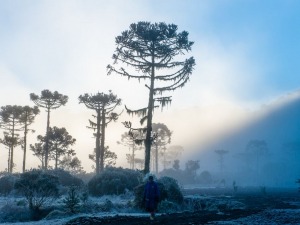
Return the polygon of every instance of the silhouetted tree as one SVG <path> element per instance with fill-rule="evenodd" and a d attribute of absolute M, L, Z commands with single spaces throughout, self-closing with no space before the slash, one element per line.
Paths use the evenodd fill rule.
<path fill-rule="evenodd" d="M 30 131 L 29 126 L 33 123 L 36 116 L 37 115 L 38 115 L 40 111 L 37 106 L 34 107 L 24 106 L 22 110 L 22 114 L 20 116 L 20 121 L 22 124 L 24 132 L 23 147 L 23 165 L 22 170 L 24 174 L 25 170 L 26 158 L 27 144 L 27 136 L 29 129 Z"/>
<path fill-rule="evenodd" d="M 6 135 L 8 139 L 3 141 L 11 144 L 9 147 L 9 151 L 10 153 L 8 157 L 9 157 L 9 161 L 10 165 L 9 164 L 8 172 L 12 173 L 13 171 L 14 163 L 13 158 L 14 160 L 14 147 L 20 143 L 18 140 L 18 134 L 15 132 L 21 131 L 21 126 L 20 117 L 22 113 L 22 106 L 13 105 L 9 105 L 5 106 L 2 106 L 0 112 L 0 120 L 1 128 L 7 131 L 7 135 Z"/>
<path fill-rule="evenodd" d="M 181 154 L 184 150 L 184 148 L 180 145 L 172 145 L 167 148 L 163 148 L 161 154 L 162 154 L 162 158 L 163 168 L 166 169 L 168 164 L 169 164 L 173 161 L 174 161 L 178 160 Z"/>
<path fill-rule="evenodd" d="M 105 135 L 105 130 L 107 126 L 111 121 L 116 121 L 120 115 L 112 111 L 117 107 L 117 106 L 121 104 L 121 99 L 119 98 L 110 91 L 108 94 L 103 93 L 99 93 L 99 92 L 95 95 L 84 94 L 79 96 L 79 103 L 84 103 L 87 108 L 91 109 L 96 111 L 96 115 L 92 116 L 96 118 L 96 122 L 89 120 L 90 125 L 88 128 L 92 129 L 97 132 L 95 133 L 96 140 L 96 151 L 95 158 L 96 168 L 96 173 L 99 174 L 100 170 L 102 171 L 104 167 Z M 101 141 L 100 139 L 101 136 Z"/>
<path fill-rule="evenodd" d="M 222 174 L 224 167 L 224 155 L 228 153 L 229 151 L 221 149 L 219 149 L 214 151 L 216 152 L 214 153 L 218 154 L 219 158 L 220 167 L 220 171 Z"/>
<path fill-rule="evenodd" d="M 104 154 L 103 161 L 104 161 L 103 166 L 114 166 L 116 163 L 117 156 L 116 153 L 113 152 L 109 150 L 109 146 L 106 146 L 104 150 Z M 90 159 L 94 162 L 96 162 L 96 149 L 95 149 L 93 154 L 89 154 L 89 159 Z"/>
<path fill-rule="evenodd" d="M 135 165 L 139 165 L 139 168 L 142 169 L 143 169 L 145 162 L 145 160 L 144 159 L 136 158 L 135 159 Z"/>
<path fill-rule="evenodd" d="M 61 161 L 60 159 L 60 167 L 65 170 L 70 172 L 70 173 L 74 175 L 84 173 L 83 167 L 81 166 L 81 162 L 78 158 L 77 156 L 73 157 L 69 155 L 64 155 L 62 159 Z"/>
<path fill-rule="evenodd" d="M 44 164 L 45 162 L 45 150 L 44 145 L 45 141 L 43 136 L 38 134 L 37 139 L 40 142 L 33 144 L 35 145 L 30 144 L 30 149 L 33 153 L 33 155 L 37 157 L 41 162 L 41 168 L 45 168 Z"/>
<path fill-rule="evenodd" d="M 180 160 L 176 159 L 178 160 L 174 160 L 174 163 L 172 167 L 174 168 L 172 169 L 179 170 L 180 168 Z"/>
<path fill-rule="evenodd" d="M 69 148 L 76 143 L 76 139 L 71 136 L 67 131 L 65 128 L 59 128 L 55 126 L 54 127 L 50 127 L 48 134 L 49 142 L 49 152 L 50 158 L 54 160 L 55 162 L 55 169 L 57 169 L 60 161 L 59 158 L 66 155 L 70 156 L 74 156 L 76 154 L 74 150 Z"/>
<path fill-rule="evenodd" d="M 131 169 L 135 169 L 135 151 L 137 150 L 141 150 L 142 148 L 142 146 L 136 143 L 136 141 L 139 137 L 140 133 L 136 131 L 131 132 L 133 133 L 124 132 L 121 136 L 121 140 L 120 142 L 118 141 L 117 143 L 127 147 L 131 150 L 132 153 L 130 154 L 126 154 L 126 157 Z"/>
<path fill-rule="evenodd" d="M 114 166 L 116 163 L 117 157 L 116 153 L 109 150 L 109 146 L 108 145 L 105 149 L 104 154 L 104 166 Z"/>
<path fill-rule="evenodd" d="M 64 95 L 61 94 L 56 91 L 52 92 L 46 89 L 46 90 L 41 91 L 41 95 L 39 96 L 33 93 L 30 94 L 30 99 L 39 107 L 45 108 L 47 113 L 47 125 L 46 129 L 45 150 L 45 155 L 44 160 L 45 158 L 44 169 L 48 170 L 47 169 L 48 167 L 49 147 L 49 141 L 47 136 L 50 128 L 50 111 L 58 108 L 66 104 L 68 100 L 68 96 Z"/>
<path fill-rule="evenodd" d="M 191 180 L 195 180 L 198 168 L 199 169 L 200 169 L 199 160 L 189 160 L 186 162 L 186 166 L 185 171 L 187 174 L 187 176 L 189 176 L 193 179 Z"/>
<path fill-rule="evenodd" d="M 153 143 L 152 147 L 155 153 L 153 159 L 155 166 L 155 171 L 157 175 L 158 173 L 158 165 L 159 151 L 164 151 L 165 150 L 167 145 L 170 144 L 171 140 L 171 137 L 172 133 L 166 125 L 162 123 L 153 123 L 152 125 L 152 129 L 154 140 L 153 138 Z M 164 156 L 165 154 L 163 153 L 162 155 Z M 165 170 L 165 166 L 164 164 L 164 168 Z"/>
<path fill-rule="evenodd" d="M 4 138 L 2 139 L 0 139 L 0 143 L 4 145 L 8 148 L 8 167 L 7 171 L 10 173 L 12 173 L 12 169 L 16 166 L 15 165 L 13 162 L 11 165 L 11 149 L 17 146 L 22 144 L 22 139 L 21 141 L 19 137 L 16 133 L 14 137 L 12 137 L 9 133 L 5 132 L 4 133 Z"/>
<path fill-rule="evenodd" d="M 256 169 L 258 173 L 259 166 L 259 162 L 261 157 L 267 154 L 268 150 L 268 148 L 267 144 L 265 140 L 250 140 L 247 145 L 246 148 L 246 153 L 247 153 L 255 159 L 256 165 Z"/>
<path fill-rule="evenodd" d="M 129 30 L 124 31 L 121 35 L 116 37 L 115 41 L 117 46 L 115 54 L 113 54 L 114 64 L 121 62 L 130 67 L 134 67 L 136 73 L 130 72 L 123 68 L 117 69 L 111 65 L 108 65 L 108 74 L 114 72 L 129 79 L 132 78 L 140 80 L 143 79 L 149 82 L 145 85 L 149 91 L 148 106 L 137 110 L 131 110 L 126 107 L 128 113 L 142 116 L 141 123 L 147 121 L 145 144 L 145 164 L 144 173 L 148 173 L 150 169 L 150 161 L 152 120 L 154 108 L 159 107 L 154 103 L 158 103 L 163 107 L 171 102 L 171 96 L 160 96 L 166 92 L 173 91 L 178 88 L 183 87 L 188 80 L 195 64 L 194 58 L 192 57 L 182 61 L 173 60 L 176 56 L 181 55 L 191 50 L 192 42 L 188 41 L 188 32 L 184 31 L 179 33 L 177 31 L 177 26 L 173 24 L 157 23 L 140 22 L 131 24 Z M 165 70 L 170 70 L 170 73 L 164 73 Z M 163 82 L 166 86 L 161 86 Z M 159 98 L 155 96 L 160 95 Z"/>

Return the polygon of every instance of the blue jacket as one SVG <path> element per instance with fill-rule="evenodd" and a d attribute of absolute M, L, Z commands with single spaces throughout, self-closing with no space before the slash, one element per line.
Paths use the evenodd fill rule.
<path fill-rule="evenodd" d="M 159 199 L 159 195 L 160 195 L 157 183 L 153 181 L 148 181 L 146 185 L 145 186 L 144 195 L 145 205 L 147 210 L 151 211 L 156 210 Z"/>

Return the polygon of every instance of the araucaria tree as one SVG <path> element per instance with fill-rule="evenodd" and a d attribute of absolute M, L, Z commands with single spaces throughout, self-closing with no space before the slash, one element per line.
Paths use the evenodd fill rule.
<path fill-rule="evenodd" d="M 14 160 L 14 147 L 22 143 L 18 140 L 18 135 L 16 132 L 21 130 L 21 128 L 20 117 L 22 113 L 22 106 L 13 105 L 9 105 L 1 107 L 0 114 L 0 120 L 1 128 L 5 130 L 6 131 L 5 136 L 5 138 L 0 142 L 3 144 L 8 145 L 9 150 L 8 159 L 8 172 L 12 173 L 13 171 L 14 163 L 13 158 Z"/>
<path fill-rule="evenodd" d="M 47 124 L 46 131 L 45 150 L 45 154 L 44 161 L 45 159 L 44 168 L 47 169 L 48 167 L 49 148 L 48 131 L 49 133 L 50 123 L 50 114 L 51 110 L 56 109 L 66 104 L 68 100 L 68 96 L 64 95 L 61 94 L 56 91 L 52 93 L 52 92 L 46 89 L 46 90 L 41 91 L 41 95 L 39 96 L 33 93 L 30 94 L 30 99 L 39 107 L 45 108 L 47 113 Z"/>
<path fill-rule="evenodd" d="M 135 140 L 139 139 L 140 133 L 136 131 L 132 131 L 131 133 L 127 132 L 126 132 L 121 135 L 121 139 L 120 143 L 119 140 L 117 143 L 127 147 L 131 150 L 131 154 L 126 154 L 128 162 L 129 162 L 130 166 L 131 169 L 135 169 L 135 155 L 136 150 L 141 150 L 142 148 L 142 146 L 136 143 Z"/>
<path fill-rule="evenodd" d="M 63 128 L 59 128 L 55 126 L 54 127 L 50 127 L 48 135 L 49 141 L 49 145 L 50 155 L 49 153 L 50 158 L 54 160 L 55 162 L 55 169 L 57 169 L 61 161 L 60 162 L 60 157 L 65 156 L 73 156 L 76 154 L 74 150 L 70 148 L 71 146 L 75 144 L 76 140 L 70 135 L 64 127 Z"/>
<path fill-rule="evenodd" d="M 109 150 L 109 146 L 106 146 L 104 149 L 103 164 L 104 168 L 106 166 L 114 166 L 116 163 L 117 157 L 116 153 Z M 96 152 L 95 150 L 97 149 L 94 149 L 94 153 L 93 154 L 89 154 L 89 159 L 90 159 L 94 162 L 96 162 Z M 94 168 L 93 165 L 92 168 Z"/>
<path fill-rule="evenodd" d="M 223 173 L 224 167 L 224 155 L 228 153 L 229 151 L 221 149 L 217 149 L 216 151 L 215 149 L 215 153 L 219 155 L 220 171 L 221 175 Z"/>
<path fill-rule="evenodd" d="M 38 135 L 37 138 L 37 140 L 40 142 L 33 144 L 35 145 L 30 144 L 30 150 L 33 151 L 33 155 L 37 157 L 41 162 L 41 168 L 45 168 L 44 164 L 45 160 L 44 161 L 45 156 L 44 145 L 44 137 L 42 135 Z"/>
<path fill-rule="evenodd" d="M 142 79 L 146 81 L 145 85 L 149 92 L 148 106 L 137 110 L 131 110 L 127 108 L 127 113 L 142 116 L 141 123 L 147 121 L 145 144 L 145 164 L 144 173 L 148 173 L 150 168 L 150 161 L 152 120 L 154 108 L 158 107 L 156 103 L 163 107 L 171 102 L 171 96 L 164 96 L 163 94 L 169 91 L 173 91 L 184 86 L 192 72 L 195 62 L 193 57 L 184 60 L 179 56 L 191 50 L 193 43 L 188 40 L 188 31 L 177 32 L 177 26 L 173 24 L 141 22 L 131 24 L 129 30 L 124 31 L 121 35 L 116 37 L 115 41 L 117 46 L 115 54 L 113 54 L 114 64 L 120 62 L 135 70 L 128 70 L 122 67 L 118 69 L 111 65 L 108 65 L 108 75 L 113 72 L 126 77 L 140 80 Z M 174 60 L 175 56 L 180 60 Z"/>
<path fill-rule="evenodd" d="M 154 166 L 156 174 L 158 174 L 158 158 L 159 150 L 163 151 L 163 155 L 165 158 L 165 152 L 167 144 L 170 144 L 171 140 L 171 137 L 172 133 L 165 124 L 161 123 L 154 123 L 152 124 L 153 140 L 153 144 L 152 149 L 155 153 L 153 159 Z M 165 170 L 165 165 L 164 168 Z"/>
<path fill-rule="evenodd" d="M 29 126 L 33 123 L 36 116 L 37 115 L 38 115 L 40 111 L 37 106 L 34 107 L 24 106 L 22 110 L 22 114 L 20 116 L 20 122 L 23 126 L 24 133 L 23 146 L 23 166 L 22 168 L 24 174 L 25 170 L 26 158 L 27 144 L 27 136 L 29 129 L 30 131 Z"/>
<path fill-rule="evenodd" d="M 120 115 L 114 112 L 113 112 L 116 107 L 121 104 L 121 99 L 119 98 L 111 92 L 110 90 L 108 94 L 103 93 L 98 93 L 94 95 L 86 94 L 79 96 L 79 103 L 83 103 L 86 107 L 95 111 L 97 114 L 92 116 L 97 119 L 95 121 L 89 120 L 90 125 L 88 128 L 92 129 L 97 132 L 95 133 L 96 140 L 96 151 L 95 160 L 96 166 L 95 168 L 98 175 L 104 168 L 104 163 L 105 141 L 105 130 L 108 124 L 112 121 L 116 121 Z"/>

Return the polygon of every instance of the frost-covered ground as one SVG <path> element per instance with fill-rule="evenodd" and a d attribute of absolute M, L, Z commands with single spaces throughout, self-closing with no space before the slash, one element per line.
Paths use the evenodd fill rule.
<path fill-rule="evenodd" d="M 300 209 L 271 209 L 269 210 L 264 210 L 263 212 L 257 213 L 257 214 L 245 217 L 234 220 L 226 221 L 221 221 L 211 222 L 207 224 L 222 225 L 239 225 L 243 224 L 252 225 L 281 225 L 285 224 L 290 225 L 288 224 L 299 225 L 300 223 Z"/>
<path fill-rule="evenodd" d="M 108 212 L 100 212 L 94 213 L 96 212 L 86 213 L 80 213 L 73 215 L 59 211 L 39 221 L 23 222 L 5 222 L 0 224 L 13 225 L 60 225 L 65 223 L 72 219 L 79 217 L 110 217 L 118 215 L 123 216 L 146 217 L 148 217 L 148 214 L 134 210 L 130 207 L 126 207 L 127 202 L 133 199 L 133 195 L 123 195 L 121 196 L 104 196 L 99 198 L 91 197 L 89 198 L 88 203 L 89 205 L 94 204 L 100 204 L 98 205 L 104 204 L 108 201 L 114 205 L 125 206 L 118 209 L 113 208 Z M 17 207 L 22 209 L 27 209 L 27 205 L 24 198 L 16 197 L 0 197 L 0 217 L 7 206 L 9 210 L 13 210 Z M 62 197 L 52 204 L 58 208 L 61 208 Z M 24 213 L 21 209 L 19 213 Z"/>
<path fill-rule="evenodd" d="M 274 209 L 272 210 L 266 210 L 260 213 L 246 217 L 234 220 L 227 221 L 223 221 L 209 222 L 206 224 L 221 225 L 242 225 L 240 224 L 249 225 L 271 225 L 294 224 L 292 225 L 300 224 L 300 209 L 286 209 L 282 210 L 278 209 Z M 34 222 L 12 223 L 1 223 L 8 225 L 61 225 L 67 222 L 72 219 L 82 216 L 95 216 L 104 217 L 117 215 L 112 213 L 100 214 L 89 215 L 82 214 L 74 216 L 61 219 L 45 220 L 38 221 Z M 123 215 L 141 217 L 148 217 L 148 214 L 132 213 L 127 214 L 117 214 L 119 215 Z M 189 223 L 187 219 L 187 224 Z"/>
<path fill-rule="evenodd" d="M 61 225 L 75 218 L 87 216 L 85 217 L 109 217 L 119 215 L 127 216 L 144 217 L 148 217 L 148 214 L 144 213 L 118 213 L 120 214 L 112 213 L 98 213 L 96 214 L 77 214 L 73 216 L 69 216 L 64 218 L 58 219 L 49 219 L 51 220 L 44 219 L 39 221 L 31 222 L 25 222 L 7 223 L 0 223 L 2 225 L 2 224 L 5 225 Z"/>
<path fill-rule="evenodd" d="M 203 224 L 226 225 L 265 225 L 300 224 L 300 195 L 297 191 L 288 192 L 284 191 L 280 192 L 275 191 L 266 196 L 264 196 L 257 192 L 243 193 L 239 195 L 225 194 L 217 190 L 206 190 L 207 192 L 201 189 L 199 194 L 199 190 L 189 190 L 189 194 L 185 193 L 185 204 L 187 204 L 185 209 L 190 211 L 197 210 L 201 213 L 193 215 L 193 218 L 190 218 L 188 213 L 170 214 L 162 213 L 157 215 L 157 221 L 152 224 L 192 224 Z M 90 217 L 94 218 L 123 217 L 130 217 L 129 222 L 123 225 L 131 224 L 132 221 L 144 219 L 145 222 L 149 221 L 148 214 L 136 210 L 126 205 L 133 199 L 133 195 L 121 196 L 106 196 L 99 198 L 89 198 L 89 204 L 96 204 L 99 206 L 108 202 L 113 205 L 119 207 L 113 207 L 106 211 L 96 210 L 92 212 L 88 212 L 72 215 L 63 212 L 61 200 L 55 201 L 55 208 L 58 208 L 57 212 L 52 214 L 41 221 L 31 222 L 1 223 L 8 225 L 61 225 L 77 218 L 85 218 Z M 0 197 L 0 216 L 4 206 L 10 207 L 15 206 L 27 208 L 27 206 L 22 198 L 6 197 Z M 197 217 L 201 222 L 206 215 L 209 219 L 204 223 L 197 223 Z M 167 223 L 162 221 L 170 216 L 170 219 Z M 183 218 L 184 223 L 175 223 Z M 207 194 L 210 191 L 212 195 Z"/>

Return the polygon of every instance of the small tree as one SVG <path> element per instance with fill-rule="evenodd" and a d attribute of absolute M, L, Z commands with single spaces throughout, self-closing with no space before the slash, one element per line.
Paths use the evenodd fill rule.
<path fill-rule="evenodd" d="M 76 213 L 76 212 L 78 209 L 80 201 L 80 197 L 75 186 L 71 186 L 70 188 L 69 186 L 68 195 L 63 199 L 63 203 L 64 203 L 66 208 L 72 213 Z"/>
<path fill-rule="evenodd" d="M 48 133 L 49 142 L 50 158 L 54 160 L 55 162 L 55 169 L 57 169 L 60 162 L 60 157 L 66 155 L 70 156 L 74 156 L 76 154 L 74 150 L 69 148 L 75 144 L 76 140 L 69 134 L 65 128 L 61 128 L 55 127 L 51 128 L 51 126 Z"/>
<path fill-rule="evenodd" d="M 220 168 L 220 172 L 223 173 L 224 165 L 224 155 L 228 153 L 229 151 L 221 149 L 219 149 L 214 151 L 216 152 L 214 153 L 218 154 L 219 158 Z"/>
<path fill-rule="evenodd" d="M 81 162 L 78 158 L 77 156 L 73 157 L 69 155 L 65 155 L 60 162 L 60 167 L 74 175 L 77 174 L 84 173 L 83 167 L 81 166 Z"/>
<path fill-rule="evenodd" d="M 104 167 L 107 166 L 114 166 L 116 163 L 117 156 L 116 153 L 113 152 L 109 150 L 109 146 L 106 146 L 104 152 L 104 158 L 103 156 L 104 163 Z M 96 154 L 96 149 L 95 149 L 93 154 L 89 154 L 89 159 L 90 159 L 94 162 L 95 162 Z"/>
<path fill-rule="evenodd" d="M 163 151 L 165 150 L 167 145 L 170 144 L 171 140 L 171 137 L 172 133 L 165 124 L 161 123 L 154 123 L 152 124 L 152 128 L 153 136 L 154 136 L 152 148 L 155 153 L 152 158 L 155 166 L 154 166 L 156 174 L 158 174 L 158 165 L 159 151 Z M 164 165 L 164 170 L 165 168 L 165 163 Z M 163 155 L 165 156 L 164 152 Z"/>
<path fill-rule="evenodd" d="M 173 162 L 172 168 L 176 170 L 176 171 L 180 169 L 180 160 L 174 160 L 174 164 Z"/>
<path fill-rule="evenodd" d="M 10 173 L 12 173 L 12 169 L 16 166 L 15 165 L 11 160 L 12 160 L 12 155 L 11 150 L 15 147 L 22 144 L 22 139 L 21 141 L 18 134 L 14 134 L 14 137 L 9 134 L 10 133 L 4 132 L 4 138 L 2 139 L 0 139 L 0 143 L 4 145 L 8 148 L 8 160 L 7 171 Z"/>
<path fill-rule="evenodd" d="M 13 172 L 14 162 L 14 147 L 20 143 L 18 140 L 18 134 L 15 132 L 21 131 L 21 128 L 20 117 L 22 113 L 22 106 L 12 105 L 14 106 L 9 105 L 1 107 L 0 114 L 0 122 L 1 128 L 8 132 L 6 134 L 5 136 L 9 137 L 8 139 L 0 141 L 3 143 L 9 144 L 10 142 L 10 145 L 6 145 L 9 147 L 9 154 L 8 158 L 9 163 L 8 172 L 12 173 Z"/>
<path fill-rule="evenodd" d="M 199 160 L 188 160 L 186 164 L 186 166 L 185 171 L 188 177 L 190 177 L 194 182 L 197 174 L 197 170 L 199 170 L 200 169 Z"/>
<path fill-rule="evenodd" d="M 41 162 L 41 168 L 45 168 L 44 164 L 45 160 L 45 156 L 44 139 L 43 141 L 44 137 L 40 135 L 38 136 L 37 137 L 38 141 L 39 139 L 39 143 L 35 143 L 34 145 L 30 144 L 30 150 L 33 151 L 33 155 L 37 157 Z"/>
<path fill-rule="evenodd" d="M 141 80 L 146 80 L 149 82 L 145 85 L 149 92 L 149 97 L 147 106 L 137 110 L 131 110 L 126 108 L 128 113 L 142 116 L 141 123 L 147 122 L 145 144 L 145 164 L 144 173 L 147 174 L 150 169 L 150 155 L 152 140 L 151 134 L 152 128 L 152 121 L 154 109 L 159 106 L 155 104 L 158 103 L 163 107 L 171 102 L 171 96 L 157 96 L 184 86 L 189 79 L 189 76 L 192 72 L 195 62 L 194 57 L 181 61 L 173 61 L 175 57 L 191 50 L 192 42 L 188 41 L 188 32 L 184 31 L 177 34 L 177 26 L 173 24 L 157 23 L 139 22 L 131 24 L 129 30 L 124 31 L 120 36 L 117 36 L 115 40 L 117 47 L 113 56 L 114 64 L 120 62 L 134 68 L 136 73 L 129 72 L 124 68 L 117 69 L 111 65 L 108 65 L 108 75 L 113 72 L 126 77 Z M 171 73 L 162 73 L 167 70 Z M 162 86 L 163 82 L 167 85 Z"/>
<path fill-rule="evenodd" d="M 32 170 L 21 174 L 19 179 L 15 182 L 15 189 L 21 193 L 26 199 L 28 201 L 29 209 L 33 211 L 38 211 L 44 204 L 52 202 L 56 198 L 58 197 L 59 191 L 58 187 L 59 183 L 58 178 L 45 172 L 41 170 Z"/>
<path fill-rule="evenodd" d="M 52 92 L 46 89 L 42 91 L 40 96 L 37 95 L 33 93 L 30 94 L 30 99 L 39 107 L 45 108 L 47 113 L 47 123 L 46 132 L 45 147 L 45 154 L 44 161 L 45 159 L 44 165 L 45 169 L 48 169 L 49 146 L 48 134 L 50 127 L 50 114 L 51 110 L 53 110 L 65 105 L 66 104 L 68 100 L 68 96 L 64 95 L 61 94 L 56 91 L 52 93 Z"/>
<path fill-rule="evenodd" d="M 179 165 L 179 160 L 180 156 L 184 150 L 184 148 L 180 145 L 172 145 L 167 148 L 168 149 L 163 149 L 162 156 L 164 168 L 165 170 L 168 163 L 173 161 L 175 165 L 176 161 L 178 161 L 178 167 Z M 173 167 L 175 169 L 173 164 L 172 168 Z"/>
<path fill-rule="evenodd" d="M 250 140 L 247 145 L 246 147 L 246 151 L 245 151 L 249 158 L 253 160 L 255 164 L 256 172 L 256 182 L 258 182 L 259 175 L 260 163 L 261 157 L 265 156 L 268 152 L 268 148 L 267 144 L 265 140 Z"/>
<path fill-rule="evenodd" d="M 96 135 L 96 149 L 95 160 L 96 166 L 95 168 L 98 175 L 100 171 L 104 169 L 104 162 L 105 140 L 105 130 L 108 124 L 112 121 L 116 121 L 120 115 L 114 112 L 113 112 L 115 108 L 121 104 L 121 99 L 119 98 L 110 91 L 108 94 L 100 93 L 99 92 L 95 95 L 84 94 L 79 96 L 79 103 L 83 103 L 88 108 L 96 111 L 96 115 L 92 116 L 96 118 L 96 121 L 89 120 L 90 125 L 88 128 L 92 129 L 96 132 L 95 137 Z"/>
<path fill-rule="evenodd" d="M 140 134 L 139 133 L 139 132 L 134 131 L 129 134 L 128 132 L 124 132 L 121 136 L 121 141 L 117 143 L 127 147 L 131 150 L 131 154 L 126 154 L 127 160 L 129 162 L 130 166 L 131 169 L 135 169 L 135 154 L 136 150 L 141 150 L 142 148 L 142 146 L 138 144 L 137 144 L 135 140 L 137 140 Z"/>

